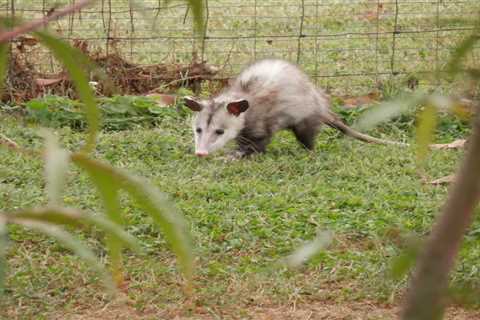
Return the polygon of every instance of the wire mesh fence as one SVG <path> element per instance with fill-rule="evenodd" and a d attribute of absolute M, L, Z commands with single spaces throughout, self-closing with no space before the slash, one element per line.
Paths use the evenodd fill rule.
<path fill-rule="evenodd" d="M 95 5 L 49 26 L 66 39 L 86 42 L 91 49 L 108 54 L 114 53 L 126 58 L 133 63 L 143 65 L 162 63 L 187 64 L 195 60 L 204 61 L 219 68 L 218 78 L 225 78 L 234 75 L 247 64 L 262 58 L 283 58 L 299 64 L 321 86 L 338 93 L 365 92 L 393 78 L 402 79 L 413 78 L 415 82 L 427 85 L 437 85 L 437 80 L 430 76 L 430 72 L 442 67 L 456 44 L 474 29 L 480 6 L 477 0 L 271 0 L 258 1 L 205 0 L 205 31 L 203 35 L 194 32 L 190 9 L 183 1 L 170 1 L 167 6 L 160 0 L 129 1 L 123 0 L 100 0 Z M 38 18 L 49 14 L 58 7 L 76 1 L 42 0 L 0 0 L 2 14 L 27 19 Z M 49 53 L 33 45 L 28 50 L 26 57 L 40 69 L 55 72 L 56 65 Z M 474 51 L 469 63 L 476 63 L 478 51 Z"/>

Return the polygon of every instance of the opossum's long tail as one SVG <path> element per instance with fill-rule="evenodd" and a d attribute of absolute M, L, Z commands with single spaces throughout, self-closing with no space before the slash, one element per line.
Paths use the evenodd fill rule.
<path fill-rule="evenodd" d="M 405 143 L 387 140 L 376 138 L 362 133 L 355 130 L 347 125 L 333 113 L 330 112 L 328 119 L 325 119 L 324 123 L 331 127 L 336 129 L 340 131 L 346 135 L 364 142 L 387 145 L 410 146 Z"/>

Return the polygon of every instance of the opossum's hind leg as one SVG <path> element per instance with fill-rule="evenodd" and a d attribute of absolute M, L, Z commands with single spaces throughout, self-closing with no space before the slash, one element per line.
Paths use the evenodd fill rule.
<path fill-rule="evenodd" d="M 255 137 L 243 135 L 240 135 L 237 139 L 238 146 L 237 155 L 243 157 L 251 155 L 257 153 L 264 153 L 268 144 L 272 141 L 270 136 Z"/>
<path fill-rule="evenodd" d="M 293 126 L 291 129 L 295 135 L 296 138 L 302 146 L 309 150 L 313 150 L 315 145 L 315 139 L 318 132 L 319 126 L 319 122 L 306 119 Z"/>

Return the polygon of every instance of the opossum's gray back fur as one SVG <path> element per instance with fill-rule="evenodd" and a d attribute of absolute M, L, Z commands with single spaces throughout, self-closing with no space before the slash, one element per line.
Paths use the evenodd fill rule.
<path fill-rule="evenodd" d="M 226 102 L 237 99 L 247 99 L 251 107 L 245 113 L 245 129 L 255 136 L 265 134 L 270 135 L 277 131 L 291 126 L 306 119 L 318 119 L 318 125 L 329 117 L 329 98 L 313 84 L 304 73 L 292 64 L 281 60 L 262 60 L 255 63 L 243 71 L 234 81 L 228 89 L 214 99 L 215 103 Z"/>

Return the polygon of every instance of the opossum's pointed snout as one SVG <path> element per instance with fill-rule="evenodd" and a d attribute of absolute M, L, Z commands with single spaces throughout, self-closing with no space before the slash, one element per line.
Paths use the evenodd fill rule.
<path fill-rule="evenodd" d="M 196 151 L 196 156 L 201 157 L 206 157 L 208 156 L 208 152 L 206 151 Z"/>

